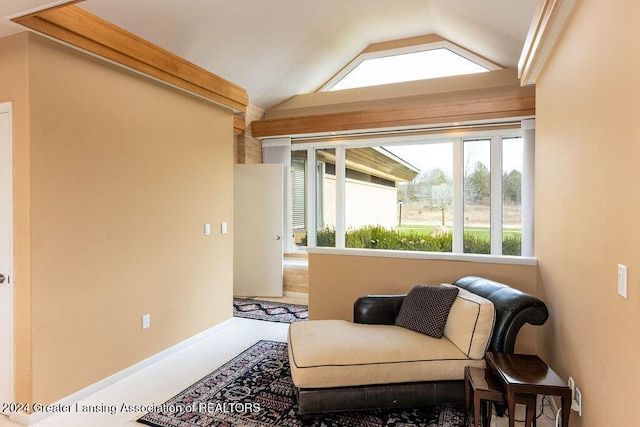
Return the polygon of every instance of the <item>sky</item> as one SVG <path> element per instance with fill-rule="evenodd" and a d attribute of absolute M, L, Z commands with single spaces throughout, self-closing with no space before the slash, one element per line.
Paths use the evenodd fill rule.
<path fill-rule="evenodd" d="M 435 143 L 411 145 L 393 146 L 385 146 L 384 148 L 416 167 L 423 171 L 438 168 L 442 169 L 447 175 L 452 176 L 453 150 L 453 145 L 450 141 L 446 143 Z M 509 172 L 515 169 L 522 172 L 523 145 L 521 138 L 510 138 L 504 140 L 503 147 L 503 170 Z M 488 140 L 480 142 L 470 141 L 466 142 L 465 151 L 465 164 L 472 168 L 480 160 L 489 170 L 489 165 L 490 153 Z"/>
<path fill-rule="evenodd" d="M 397 55 L 384 56 L 365 60 L 359 64 L 329 90 L 331 91 L 384 84 L 427 79 L 439 77 L 459 75 L 483 72 L 487 73 L 488 69 L 445 48 L 439 48 Z"/>

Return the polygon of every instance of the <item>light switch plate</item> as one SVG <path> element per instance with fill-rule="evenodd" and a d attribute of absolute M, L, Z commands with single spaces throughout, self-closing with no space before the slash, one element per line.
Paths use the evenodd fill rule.
<path fill-rule="evenodd" d="M 210 235 L 211 233 L 211 225 L 207 223 L 204 227 L 204 232 L 206 236 Z"/>
<path fill-rule="evenodd" d="M 623 297 L 627 299 L 627 267 L 623 265 L 619 264 L 618 265 L 618 294 Z"/>
<path fill-rule="evenodd" d="M 148 329 L 150 326 L 150 314 L 146 314 L 142 316 L 142 329 Z"/>
<path fill-rule="evenodd" d="M 221 234 L 227 234 L 228 232 L 228 224 L 226 222 L 222 222 L 221 225 Z"/>

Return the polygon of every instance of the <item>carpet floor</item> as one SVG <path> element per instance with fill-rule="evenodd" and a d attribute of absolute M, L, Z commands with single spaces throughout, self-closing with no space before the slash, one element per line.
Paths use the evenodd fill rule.
<path fill-rule="evenodd" d="M 285 303 L 256 300 L 254 299 L 234 298 L 233 303 L 233 316 L 238 317 L 275 322 L 294 323 L 292 322 L 304 321 L 308 319 L 308 307 L 304 305 L 291 304 Z"/>
<path fill-rule="evenodd" d="M 137 421 L 151 426 L 162 427 L 273 427 L 277 426 L 288 427 L 306 426 L 313 427 L 411 427 L 464 427 L 464 405 L 445 405 L 407 410 L 383 410 L 346 412 L 304 416 L 298 415 L 295 392 L 290 373 L 286 343 L 262 340 L 255 344 L 227 363 L 142 417 Z"/>

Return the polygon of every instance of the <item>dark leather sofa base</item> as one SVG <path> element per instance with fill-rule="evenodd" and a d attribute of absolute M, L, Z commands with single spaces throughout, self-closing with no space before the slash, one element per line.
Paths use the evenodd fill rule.
<path fill-rule="evenodd" d="M 298 389 L 299 414 L 304 414 L 317 412 L 363 410 L 383 408 L 413 408 L 453 402 L 463 402 L 465 397 L 464 390 L 464 381 L 460 380 L 444 381 L 376 385 L 319 389 Z"/>

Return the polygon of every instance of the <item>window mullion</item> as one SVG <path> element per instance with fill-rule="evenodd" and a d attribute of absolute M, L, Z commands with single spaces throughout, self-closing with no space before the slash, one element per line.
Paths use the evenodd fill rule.
<path fill-rule="evenodd" d="M 463 244 L 464 222 L 464 203 L 463 199 L 464 189 L 464 175 L 463 142 L 461 138 L 453 142 L 453 166 L 452 170 L 453 176 L 453 202 L 452 206 L 453 216 L 452 249 L 452 253 L 463 253 L 464 246 Z"/>
<path fill-rule="evenodd" d="M 317 197 L 317 169 L 316 160 L 317 158 L 315 149 L 307 149 L 306 176 L 306 208 L 307 247 L 315 247 L 317 244 Z"/>
<path fill-rule="evenodd" d="M 502 224 L 503 201 L 502 192 L 502 138 L 498 136 L 494 136 L 491 140 L 491 158 L 490 162 L 491 174 L 491 201 L 490 214 L 491 218 L 490 223 L 490 233 L 491 249 L 490 253 L 493 255 L 502 255 L 502 233 L 503 229 Z"/>
<path fill-rule="evenodd" d="M 346 211 L 345 207 L 346 193 L 346 187 L 345 148 L 341 146 L 335 148 L 336 162 L 336 235 L 335 242 L 336 248 L 341 249 L 345 248 L 346 244 Z"/>

